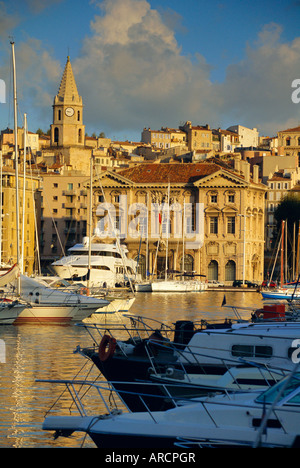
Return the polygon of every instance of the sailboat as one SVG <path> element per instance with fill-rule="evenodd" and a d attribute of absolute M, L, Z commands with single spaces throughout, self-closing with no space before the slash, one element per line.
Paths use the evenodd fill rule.
<path fill-rule="evenodd" d="M 280 300 L 300 300 L 300 287 L 299 287 L 297 291 L 297 288 L 300 284 L 300 275 L 296 281 L 290 284 L 284 283 L 284 241 L 285 231 L 287 228 L 286 221 L 282 220 L 281 227 L 281 238 L 278 246 L 278 250 L 280 246 L 281 248 L 280 275 L 280 287 L 272 291 L 261 291 L 263 299 Z M 298 259 L 297 264 L 298 266 Z"/>

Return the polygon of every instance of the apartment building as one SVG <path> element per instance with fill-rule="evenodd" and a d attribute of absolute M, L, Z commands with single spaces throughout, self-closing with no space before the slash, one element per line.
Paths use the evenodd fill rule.
<path fill-rule="evenodd" d="M 23 272 L 31 275 L 37 267 L 38 252 L 37 251 L 38 245 L 37 232 L 38 228 L 37 224 L 40 205 L 40 190 L 39 192 L 40 181 L 39 177 L 26 175 L 19 173 L 18 192 L 18 211 L 17 207 L 16 176 L 15 171 L 2 165 L 1 174 L 1 208 L 0 231 L 1 257 L 0 263 L 12 265 L 19 262 L 20 267 Z M 17 223 L 17 211 L 19 214 L 19 223 Z M 19 244 L 17 241 L 19 235 Z"/>
<path fill-rule="evenodd" d="M 208 151 L 213 149 L 213 133 L 208 124 L 204 126 L 196 125 L 198 126 L 192 125 L 192 121 L 187 121 L 184 125 L 179 127 L 182 130 L 186 133 L 187 137 L 188 149 L 189 151 L 204 150 Z"/>
<path fill-rule="evenodd" d="M 286 129 L 278 132 L 278 148 L 282 148 L 285 156 L 297 156 L 298 165 L 300 165 L 300 126 L 297 127 Z"/>
<path fill-rule="evenodd" d="M 142 132 L 141 139 L 142 142 L 151 145 L 155 148 L 162 150 L 178 147 L 183 149 L 187 149 L 187 137 L 186 132 L 179 129 L 164 127 L 159 130 L 153 130 L 149 128 L 144 128 Z"/>
<path fill-rule="evenodd" d="M 88 192 L 86 188 L 89 178 L 75 171 L 69 170 L 62 174 L 58 174 L 54 172 L 43 174 L 42 179 L 42 187 L 41 222 L 41 243 L 40 247 L 41 255 L 41 260 L 43 268 L 47 267 L 51 263 L 66 252 L 66 250 L 78 242 L 82 242 L 82 236 L 87 235 L 88 203 Z"/>
<path fill-rule="evenodd" d="M 259 133 L 256 127 L 251 129 L 240 125 L 235 125 L 227 128 L 227 130 L 228 130 L 237 134 L 239 139 L 239 146 L 242 147 L 246 148 L 251 147 L 257 147 L 259 143 Z"/>

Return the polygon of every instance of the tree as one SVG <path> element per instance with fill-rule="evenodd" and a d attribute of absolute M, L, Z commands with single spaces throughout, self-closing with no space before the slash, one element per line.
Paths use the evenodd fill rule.
<path fill-rule="evenodd" d="M 285 254 L 287 261 L 287 267 L 289 274 L 290 279 L 296 279 L 292 277 L 294 273 L 295 258 L 297 247 L 297 238 L 299 226 L 300 216 L 300 198 L 295 194 L 290 194 L 285 196 L 279 204 L 274 212 L 274 216 L 277 222 L 277 238 L 279 238 L 279 233 L 281 229 L 282 221 L 285 221 L 285 231 L 287 234 L 287 251 Z M 296 236 L 296 240 L 294 237 L 294 232 Z"/>
<path fill-rule="evenodd" d="M 294 194 L 290 194 L 285 196 L 282 200 L 277 207 L 275 211 L 274 216 L 277 222 L 277 230 L 280 230 L 281 220 L 286 220 L 290 229 L 294 224 L 294 223 L 298 223 L 300 219 L 300 198 Z"/>

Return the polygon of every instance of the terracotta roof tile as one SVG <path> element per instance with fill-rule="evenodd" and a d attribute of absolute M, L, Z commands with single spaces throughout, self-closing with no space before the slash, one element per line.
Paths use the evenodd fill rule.
<path fill-rule="evenodd" d="M 175 163 L 169 164 L 141 164 L 125 170 L 117 171 L 120 175 L 136 183 L 187 183 L 192 183 L 221 169 L 221 167 L 216 164 L 193 163 L 189 164 Z"/>

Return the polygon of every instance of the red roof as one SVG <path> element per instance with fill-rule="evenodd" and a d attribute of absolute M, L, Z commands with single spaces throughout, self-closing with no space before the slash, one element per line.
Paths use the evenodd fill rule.
<path fill-rule="evenodd" d="M 125 170 L 118 171 L 118 174 L 136 183 L 184 183 L 182 184 L 192 183 L 215 172 L 219 171 L 222 168 L 216 164 L 198 163 L 184 164 L 180 163 L 162 164 L 158 164 L 154 163 L 150 164 L 141 164 Z"/>

